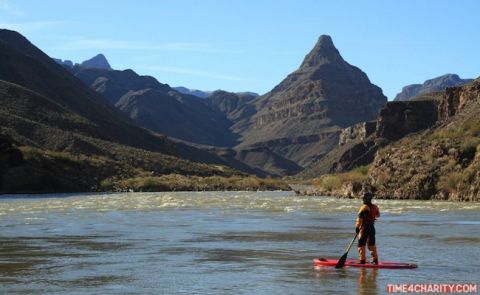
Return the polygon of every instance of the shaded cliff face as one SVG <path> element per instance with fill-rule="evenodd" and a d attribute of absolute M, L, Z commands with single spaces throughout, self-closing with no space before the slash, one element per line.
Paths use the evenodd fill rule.
<path fill-rule="evenodd" d="M 458 75 L 454 74 L 447 74 L 426 81 L 422 84 L 414 84 L 403 87 L 401 92 L 397 94 L 394 100 L 397 101 L 404 101 L 409 100 L 419 95 L 429 93 L 443 91 L 448 87 L 460 86 L 468 83 L 474 80 L 472 79 L 461 79 Z"/>
<path fill-rule="evenodd" d="M 236 137 L 229 129 L 231 123 L 224 115 L 209 108 L 206 103 L 198 98 L 188 95 L 181 94 L 173 90 L 167 91 L 146 88 L 138 91 L 129 91 L 118 100 L 116 107 L 128 115 L 134 121 L 139 125 L 154 131 L 166 134 L 173 137 L 196 143 L 209 145 L 222 146 L 233 146 L 236 142 Z"/>
<path fill-rule="evenodd" d="M 376 136 L 390 140 L 396 140 L 401 138 L 408 134 L 426 129 L 432 126 L 437 122 L 438 118 L 437 103 L 432 100 L 426 100 L 422 101 L 412 101 L 390 102 L 381 110 L 377 119 Z"/>
<path fill-rule="evenodd" d="M 248 120 L 240 121 L 235 124 L 233 129 L 241 134 L 243 141 L 241 146 L 267 146 L 273 151 L 304 166 L 310 163 L 312 159 L 329 151 L 337 144 L 339 130 L 359 122 L 374 120 L 379 110 L 387 101 L 380 88 L 371 83 L 365 73 L 344 61 L 328 35 L 320 37 L 314 48 L 305 58 L 300 67 L 286 78 L 270 92 L 258 98 L 253 103 L 257 112 Z"/>

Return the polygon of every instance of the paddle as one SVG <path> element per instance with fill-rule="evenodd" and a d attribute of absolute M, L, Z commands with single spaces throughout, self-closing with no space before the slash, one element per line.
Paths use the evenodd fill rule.
<path fill-rule="evenodd" d="M 352 246 L 358 235 L 358 233 L 356 233 L 354 237 L 350 243 L 346 251 L 338 261 L 336 265 L 335 264 L 335 268 L 343 268 L 343 267 L 345 263 L 349 252 Z"/>

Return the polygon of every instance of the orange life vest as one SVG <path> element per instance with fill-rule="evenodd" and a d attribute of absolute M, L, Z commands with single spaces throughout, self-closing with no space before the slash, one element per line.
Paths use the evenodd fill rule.
<path fill-rule="evenodd" d="M 373 204 L 372 204 L 367 205 L 365 204 L 360 207 L 356 224 L 357 227 L 363 225 L 363 226 L 368 225 L 373 225 L 376 219 L 380 216 L 380 212 L 377 206 Z"/>

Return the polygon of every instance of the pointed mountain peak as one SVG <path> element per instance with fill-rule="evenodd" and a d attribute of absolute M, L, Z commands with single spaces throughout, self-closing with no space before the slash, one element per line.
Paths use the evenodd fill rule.
<path fill-rule="evenodd" d="M 315 46 L 305 58 L 300 68 L 315 67 L 328 63 L 335 63 L 344 62 L 344 61 L 339 52 L 334 45 L 331 37 L 327 35 L 321 35 L 318 40 Z"/>
<path fill-rule="evenodd" d="M 81 64 L 82 67 L 95 68 L 103 69 L 112 70 L 112 69 L 106 58 L 102 53 L 99 54 L 95 56 L 90 59 L 83 62 Z"/>

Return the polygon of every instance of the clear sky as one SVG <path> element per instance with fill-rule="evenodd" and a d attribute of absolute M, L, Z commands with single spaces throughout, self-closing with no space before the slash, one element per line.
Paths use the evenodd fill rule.
<path fill-rule="evenodd" d="M 261 94 L 270 90 L 297 67 L 322 33 L 330 35 L 345 60 L 366 72 L 372 82 L 381 87 L 390 99 L 405 85 L 420 82 L 447 73 L 458 73 L 463 79 L 480 77 L 480 1 L 472 0 L 443 1 L 439 0 L 366 1 L 274 0 L 191 0 L 149 1 L 143 0 L 127 1 L 89 0 L 77 1 L 55 0 L 0 0 L 0 27 L 17 30 L 50 56 L 79 62 L 103 52 L 115 69 L 131 68 L 140 74 L 152 75 L 162 83 L 204 90 L 254 91 Z"/>

